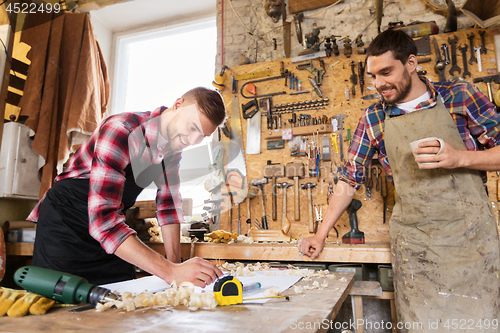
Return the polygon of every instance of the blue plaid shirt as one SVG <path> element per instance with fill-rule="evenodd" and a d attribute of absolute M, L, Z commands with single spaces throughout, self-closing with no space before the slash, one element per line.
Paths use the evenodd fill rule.
<path fill-rule="evenodd" d="M 500 117 L 497 113 L 495 105 L 475 86 L 466 81 L 450 82 L 438 82 L 432 83 L 425 78 L 421 77 L 428 87 L 431 95 L 430 99 L 419 104 L 415 110 L 427 109 L 435 106 L 437 95 L 441 96 L 445 106 L 449 111 L 456 124 L 467 150 L 472 151 L 482 150 L 496 146 L 500 141 Z M 402 115 L 406 113 L 395 105 L 386 104 L 382 98 L 379 101 L 366 109 L 360 119 L 348 152 L 348 157 L 339 178 L 357 189 L 365 182 L 365 167 L 368 167 L 374 155 L 378 152 L 378 158 L 386 173 L 391 169 L 387 156 L 384 139 L 384 124 L 387 113 L 392 117 Z M 483 181 L 486 182 L 486 172 L 482 172 Z M 387 177 L 392 181 L 393 177 Z"/>

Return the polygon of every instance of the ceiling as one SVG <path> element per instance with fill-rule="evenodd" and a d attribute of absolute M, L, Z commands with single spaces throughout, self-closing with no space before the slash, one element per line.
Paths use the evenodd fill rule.
<path fill-rule="evenodd" d="M 96 16 L 113 32 L 119 32 L 165 22 L 165 20 L 178 20 L 200 18 L 211 16 L 216 14 L 216 0 L 191 0 L 187 1 L 171 0 L 131 0 L 127 1 L 107 0 L 95 1 L 80 1 L 80 8 L 76 11 L 81 12 L 87 12 L 92 11 L 92 14 Z"/>

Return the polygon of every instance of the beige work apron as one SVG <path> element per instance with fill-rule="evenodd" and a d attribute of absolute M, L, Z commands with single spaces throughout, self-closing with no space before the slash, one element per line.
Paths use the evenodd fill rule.
<path fill-rule="evenodd" d="M 396 201 L 390 223 L 390 235 L 397 315 L 403 332 L 498 332 L 492 325 L 494 319 L 498 325 L 499 309 L 499 236 L 495 218 L 478 171 L 463 169 L 446 169 L 420 170 L 412 154 L 410 142 L 427 137 L 438 137 L 460 151 L 466 149 L 455 123 L 439 96 L 437 106 L 386 119 L 385 124 L 385 144 L 395 183 Z"/>

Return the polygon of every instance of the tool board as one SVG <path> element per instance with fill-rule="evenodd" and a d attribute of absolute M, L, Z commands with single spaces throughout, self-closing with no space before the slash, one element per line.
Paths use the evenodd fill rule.
<path fill-rule="evenodd" d="M 358 121 L 365 109 L 378 100 L 362 100 L 361 96 L 377 93 L 370 78 L 364 75 L 364 94 L 360 92 L 359 79 L 355 88 L 356 94 L 352 95 L 352 84 L 350 80 L 352 69 L 349 63 L 356 62 L 355 73 L 358 74 L 358 64 L 365 61 L 365 55 L 357 53 L 357 48 L 353 45 L 352 53 L 348 58 L 341 48 L 339 56 L 323 57 L 325 71 L 320 89 L 324 98 L 328 98 L 328 104 L 324 109 L 296 112 L 309 114 L 313 117 L 327 116 L 330 121 L 332 116 L 341 114 L 348 115 L 344 120 L 343 136 L 346 137 L 346 127 L 350 125 L 352 137 L 356 128 Z M 312 190 L 312 205 L 322 208 L 323 218 L 327 207 L 327 196 L 329 184 L 334 182 L 331 166 L 335 171 L 335 164 L 341 166 L 339 154 L 335 153 L 330 140 L 331 161 L 320 161 L 319 166 L 321 173 L 320 177 L 308 177 L 307 167 L 308 161 L 306 156 L 291 156 L 289 142 L 285 140 L 284 148 L 268 150 L 266 137 L 268 133 L 266 116 L 261 116 L 260 154 L 245 154 L 247 182 L 264 177 L 263 170 L 268 161 L 285 165 L 290 162 L 302 162 L 306 167 L 306 177 L 299 180 L 300 184 L 311 182 L 318 184 Z M 246 74 L 267 72 L 269 76 L 278 76 L 283 69 L 293 73 L 302 83 L 302 90 L 309 90 L 310 93 L 291 95 L 292 90 L 283 78 L 255 83 L 257 96 L 283 91 L 287 93 L 272 96 L 272 106 L 319 99 L 307 77 L 313 75 L 307 70 L 298 70 L 296 66 L 305 62 L 292 63 L 292 58 L 245 65 L 229 68 L 226 86 L 221 92 L 227 108 L 228 117 L 231 117 L 231 106 L 234 95 L 231 90 L 230 77 Z M 485 31 L 486 55 L 481 55 L 482 72 L 478 72 L 478 64 L 467 65 L 473 77 L 465 79 L 471 81 L 475 78 L 497 74 L 497 68 L 494 43 L 495 31 L 487 29 L 472 29 L 443 34 L 432 35 L 430 39 L 430 55 L 419 56 L 419 60 L 429 56 L 431 61 L 419 64 L 431 81 L 438 81 L 439 76 L 434 70 L 436 55 L 432 38 L 436 38 L 438 44 L 448 43 L 448 37 L 457 36 L 457 63 L 463 73 L 462 53 L 458 49 L 458 45 L 469 45 L 467 34 L 475 33 L 474 46 L 478 47 L 481 43 L 479 31 Z M 380 190 L 376 190 L 375 178 L 370 200 L 366 195 L 365 185 L 356 192 L 354 198 L 362 201 L 362 206 L 357 212 L 359 229 L 364 232 L 366 243 L 389 242 L 389 221 L 394 203 L 394 189 L 388 180 L 387 213 L 385 224 L 383 220 L 383 202 Z M 291 224 L 289 235 L 295 239 L 309 236 L 309 205 L 307 191 L 299 188 L 300 202 L 300 221 L 294 220 L 294 186 L 287 189 L 287 216 Z M 273 220 L 271 215 L 272 205 L 272 182 L 270 178 L 268 184 L 264 186 L 264 203 L 269 229 L 280 230 L 282 226 L 282 217 L 283 189 L 277 188 L 277 219 Z M 342 236 L 350 230 L 348 214 L 344 213 L 336 225 L 338 236 L 335 230 L 330 231 L 327 242 L 341 242 Z M 258 80 L 258 78 L 248 78 L 237 82 L 237 93 L 240 106 L 241 127 L 244 148 L 247 140 L 247 121 L 242 117 L 241 106 L 251 100 L 241 95 L 240 88 L 248 81 Z M 237 231 L 238 208 L 233 206 L 231 214 L 227 211 L 221 214 L 221 229 Z M 250 200 L 250 212 L 252 225 L 262 217 L 260 202 L 258 196 Z M 497 174 L 492 172 L 488 174 L 488 188 L 491 201 L 497 201 Z M 247 220 L 249 216 L 246 201 L 240 204 L 241 233 L 245 234 L 248 230 Z M 286 177 L 278 177 L 276 183 L 287 182 L 293 184 L 293 180 Z M 281 120 L 287 123 L 286 128 L 290 128 L 288 123 L 291 113 L 284 113 Z M 449 72 L 451 64 L 446 66 L 445 72 L 447 81 L 452 77 Z M 486 84 L 477 82 L 477 86 L 487 94 Z M 316 69 L 321 69 L 319 59 L 313 59 L 313 64 Z M 344 141 L 343 146 L 344 157 L 347 157 L 348 143 Z M 499 89 L 498 84 L 492 83 L 493 94 Z M 346 99 L 346 86 L 349 91 L 349 100 Z M 244 96 L 252 96 L 246 90 Z M 267 108 L 259 108 L 264 114 Z M 307 139 L 311 140 L 313 136 L 308 134 Z M 223 141 L 229 141 L 228 137 L 223 137 Z M 470 49 L 466 56 L 470 57 Z"/>

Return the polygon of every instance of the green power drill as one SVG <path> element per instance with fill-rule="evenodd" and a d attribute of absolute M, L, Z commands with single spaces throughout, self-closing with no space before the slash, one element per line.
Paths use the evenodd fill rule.
<path fill-rule="evenodd" d="M 39 267 L 31 266 L 25 266 L 18 269 L 14 275 L 14 279 L 16 284 L 30 292 L 37 294 L 68 304 L 87 303 L 95 305 L 102 300 L 109 301 L 117 300 L 119 297 L 108 289 L 96 286 L 92 284 L 88 283 L 86 279 L 73 275 Z"/>

